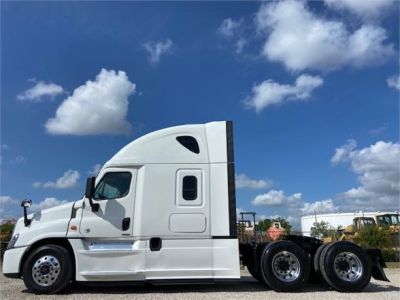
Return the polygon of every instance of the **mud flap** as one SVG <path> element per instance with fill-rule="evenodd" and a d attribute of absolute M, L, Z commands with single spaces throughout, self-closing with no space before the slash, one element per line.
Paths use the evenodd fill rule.
<path fill-rule="evenodd" d="M 383 269 L 386 265 L 383 259 L 381 250 L 379 249 L 366 249 L 366 251 L 370 258 L 372 263 L 372 277 L 377 280 L 386 281 L 390 282 L 390 281 L 387 277 Z"/>

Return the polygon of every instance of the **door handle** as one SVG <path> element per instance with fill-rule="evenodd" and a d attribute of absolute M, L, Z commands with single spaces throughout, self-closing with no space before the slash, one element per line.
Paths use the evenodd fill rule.
<path fill-rule="evenodd" d="M 127 217 L 123 219 L 122 220 L 122 231 L 125 231 L 129 229 L 130 225 L 130 219 L 131 218 Z"/>

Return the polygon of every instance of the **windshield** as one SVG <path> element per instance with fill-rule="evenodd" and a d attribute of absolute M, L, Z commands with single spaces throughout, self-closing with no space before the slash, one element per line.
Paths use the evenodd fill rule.
<path fill-rule="evenodd" d="M 361 218 L 361 223 L 364 225 L 374 225 L 375 223 L 374 219 L 372 218 L 363 218 L 362 220 Z"/>
<path fill-rule="evenodd" d="M 378 223 L 383 226 L 397 225 L 400 223 L 399 220 L 399 215 L 397 214 L 386 214 L 388 215 L 377 216 Z"/>

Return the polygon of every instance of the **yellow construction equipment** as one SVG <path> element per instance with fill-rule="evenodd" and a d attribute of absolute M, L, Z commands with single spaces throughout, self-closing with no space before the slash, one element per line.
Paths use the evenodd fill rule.
<path fill-rule="evenodd" d="M 339 240 L 353 240 L 358 234 L 362 229 L 368 226 L 378 226 L 378 228 L 382 228 L 387 227 L 389 228 L 395 245 L 398 246 L 399 244 L 399 233 L 400 229 L 399 214 L 384 214 L 380 215 L 376 215 L 375 217 L 357 217 L 353 219 L 353 224 L 345 227 L 344 229 L 340 230 L 341 234 Z"/>

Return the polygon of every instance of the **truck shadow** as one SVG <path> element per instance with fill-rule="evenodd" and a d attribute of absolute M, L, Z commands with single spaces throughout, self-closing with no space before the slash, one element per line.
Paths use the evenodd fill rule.
<path fill-rule="evenodd" d="M 240 293 L 259 292 L 272 291 L 269 287 L 262 283 L 257 282 L 251 276 L 245 276 L 239 281 L 230 281 L 220 282 L 213 284 L 193 284 L 171 285 L 134 284 L 124 283 L 110 283 L 95 285 L 86 285 L 75 283 L 69 285 L 62 294 L 64 295 L 83 294 L 96 294 L 100 295 L 125 294 L 130 294 L 135 295 L 157 293 L 169 294 L 200 293 L 208 293 L 229 292 Z M 393 291 L 400 291 L 398 287 L 390 285 L 382 285 L 371 283 L 361 292 L 370 293 L 383 293 Z M 318 284 L 307 284 L 297 293 L 310 293 L 310 297 L 314 292 L 332 292 L 331 288 L 325 284 L 320 283 Z M 337 291 L 338 295 L 342 295 L 344 294 Z M 22 293 L 28 293 L 25 289 Z"/>

